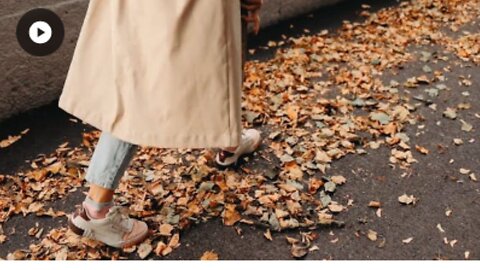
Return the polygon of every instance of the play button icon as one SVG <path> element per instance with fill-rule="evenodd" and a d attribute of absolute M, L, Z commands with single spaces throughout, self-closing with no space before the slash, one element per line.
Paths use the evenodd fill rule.
<path fill-rule="evenodd" d="M 48 23 L 42 21 L 38 21 L 31 25 L 31 26 L 29 30 L 29 36 L 31 40 L 37 44 L 44 44 L 48 42 L 51 39 L 52 35 L 52 29 Z"/>
<path fill-rule="evenodd" d="M 17 31 L 16 31 L 18 42 L 23 49 L 34 56 L 43 56 L 48 55 L 56 51 L 62 44 L 64 36 L 64 27 L 60 18 L 52 11 L 45 9 L 35 9 L 26 13 L 20 20 L 17 26 Z"/>

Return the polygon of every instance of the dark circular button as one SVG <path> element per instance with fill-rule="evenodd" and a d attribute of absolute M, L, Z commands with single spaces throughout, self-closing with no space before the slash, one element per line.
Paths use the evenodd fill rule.
<path fill-rule="evenodd" d="M 56 51 L 62 44 L 64 37 L 64 25 L 60 18 L 53 12 L 47 9 L 32 9 L 24 15 L 22 17 L 18 23 L 16 33 L 17 39 L 21 47 L 30 54 L 36 56 L 44 56 L 49 55 Z"/>

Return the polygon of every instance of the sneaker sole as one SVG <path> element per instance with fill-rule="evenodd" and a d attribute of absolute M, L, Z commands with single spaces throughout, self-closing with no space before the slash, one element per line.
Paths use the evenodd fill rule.
<path fill-rule="evenodd" d="M 130 241 L 125 243 L 120 247 L 115 247 L 118 248 L 129 248 L 133 246 L 137 245 L 141 243 L 149 236 L 151 232 L 148 229 L 144 234 L 140 235 L 136 238 Z M 68 217 L 68 223 L 67 221 L 68 227 L 72 232 L 81 237 L 85 237 L 82 235 L 84 234 L 84 230 L 75 225 L 72 220 L 72 217 Z M 91 239 L 94 240 L 99 241 L 96 239 Z"/>

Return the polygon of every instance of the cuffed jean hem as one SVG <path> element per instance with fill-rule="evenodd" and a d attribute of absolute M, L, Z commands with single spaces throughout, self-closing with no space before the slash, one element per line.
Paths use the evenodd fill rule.
<path fill-rule="evenodd" d="M 121 140 L 112 136 L 112 135 L 106 132 L 102 132 L 102 133 L 91 160 L 85 178 L 90 183 L 108 189 L 113 190 L 117 188 L 119 184 L 119 182 L 134 156 L 138 148 L 138 146 Z"/>

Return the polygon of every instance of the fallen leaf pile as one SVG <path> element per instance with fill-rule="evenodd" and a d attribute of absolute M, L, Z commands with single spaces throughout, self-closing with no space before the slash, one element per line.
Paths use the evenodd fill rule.
<path fill-rule="evenodd" d="M 9 259 L 81 259 L 124 258 L 135 251 L 141 259 L 153 255 L 166 256 L 181 245 L 180 233 L 195 224 L 219 217 L 226 226 L 236 226 L 241 223 L 266 229 L 265 238 L 271 240 L 275 232 L 297 229 L 303 229 L 301 240 L 289 238 L 292 256 L 299 259 L 319 248 L 311 244 L 318 236 L 314 231 L 322 226 L 342 226 L 343 222 L 336 220 L 336 214 L 348 209 L 348 204 L 333 200 L 336 189 L 352 180 L 339 175 L 330 175 L 329 169 L 332 162 L 348 155 L 362 155 L 383 145 L 391 148 L 390 165 L 406 169 L 420 157 L 429 153 L 429 149 L 416 145 L 412 146 L 404 128 L 417 122 L 414 112 L 416 108 L 403 93 L 407 89 L 414 89 L 421 85 L 441 83 L 440 76 L 419 75 L 402 83 L 394 81 L 385 83 L 380 79 L 383 72 L 394 70 L 415 59 L 415 55 L 407 49 L 412 45 L 445 44 L 461 58 L 478 64 L 478 36 L 471 35 L 461 38 L 457 45 L 441 32 L 446 22 L 450 28 L 458 28 L 478 17 L 478 1 L 458 1 L 416 0 L 374 13 L 363 12 L 367 19 L 361 23 L 345 22 L 338 33 L 331 35 L 325 32 L 286 40 L 291 46 L 279 50 L 273 59 L 263 62 L 253 61 L 245 64 L 245 91 L 242 105 L 247 126 L 254 126 L 262 130 L 265 139 L 260 151 L 245 161 L 269 165 L 259 169 L 253 164 L 222 170 L 214 166 L 214 151 L 209 150 L 141 148 L 137 154 L 116 192 L 116 202 L 128 208 L 131 215 L 147 222 L 153 233 L 147 241 L 136 247 L 120 251 L 108 248 L 97 242 L 79 238 L 65 228 L 57 228 L 39 235 L 37 231 L 31 230 L 40 239 L 26 250 L 18 250 L 9 254 Z M 45 207 L 49 202 L 61 199 L 85 185 L 83 177 L 100 132 L 85 133 L 83 147 L 69 147 L 67 143 L 60 146 L 55 153 L 31 161 L 31 170 L 13 175 L 0 176 L 0 225 L 16 214 L 26 215 L 30 213 L 54 217 L 65 216 L 64 212 Z M 416 204 L 417 198 L 404 194 L 397 199 L 401 204 Z M 443 114 L 450 119 L 457 118 L 455 109 L 450 108 Z M 218 259 L 218 254 L 207 251 L 201 259 Z M 377 233 L 370 230 L 366 236 L 373 241 L 377 241 Z M 443 87 L 429 89 L 428 95 L 436 95 Z M 380 208 L 381 202 L 371 201 L 369 207 Z M 0 243 L 8 240 L 0 231 Z M 408 238 L 402 241 L 407 245 L 414 238 Z M 465 121 L 461 129 L 471 129 Z M 423 71 L 432 72 L 428 65 Z"/>

